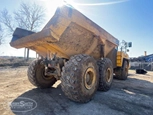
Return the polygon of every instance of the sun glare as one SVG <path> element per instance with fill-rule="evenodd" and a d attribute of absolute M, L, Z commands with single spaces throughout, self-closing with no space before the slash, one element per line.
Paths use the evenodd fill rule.
<path fill-rule="evenodd" d="M 47 21 L 48 20 L 53 16 L 55 12 L 58 7 L 62 7 L 64 5 L 68 5 L 69 4 L 73 6 L 75 5 L 73 2 L 73 0 L 40 0 L 41 2 L 44 6 L 46 10 L 47 17 Z"/>
<path fill-rule="evenodd" d="M 62 0 L 56 0 L 55 5 L 56 3 L 57 7 L 62 7 L 64 5 L 64 1 Z"/>
<path fill-rule="evenodd" d="M 74 5 L 75 5 L 73 1 L 74 0 L 41 0 L 45 5 L 47 9 L 48 9 L 54 8 L 61 7 L 64 5 L 69 4 L 73 6 Z"/>
<path fill-rule="evenodd" d="M 46 17 L 48 21 L 51 17 L 52 17 L 55 12 L 57 8 L 63 6 L 64 3 L 63 0 L 40 0 L 41 2 L 44 6 L 45 7 L 47 16 Z"/>
<path fill-rule="evenodd" d="M 47 8 L 54 8 L 57 7 L 55 8 L 60 7 L 64 5 L 64 1 L 62 0 L 42 0 L 46 5 Z"/>

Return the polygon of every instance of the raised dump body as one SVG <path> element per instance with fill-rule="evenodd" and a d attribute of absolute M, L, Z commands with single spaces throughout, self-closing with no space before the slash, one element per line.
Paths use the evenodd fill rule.
<path fill-rule="evenodd" d="M 36 33 L 32 33 L 28 32 L 32 35 L 26 36 L 28 34 L 21 35 L 22 31 L 21 33 L 18 29 L 14 32 L 15 41 L 13 38 L 10 44 L 13 47 L 17 48 L 21 48 L 25 47 L 31 49 L 35 51 L 39 54 L 45 57 L 47 52 L 56 53 L 60 57 L 69 59 L 72 56 L 76 54 L 87 54 L 92 56 L 97 59 L 100 58 L 101 54 L 100 55 L 101 46 L 99 45 L 102 45 L 104 58 L 105 57 L 109 57 L 108 55 L 112 50 L 114 48 L 118 46 L 119 42 L 119 41 L 103 29 L 96 24 L 81 13 L 75 9 L 67 6 L 62 6 L 64 7 L 59 7 L 56 11 L 54 15 L 44 28 L 40 32 Z M 21 37 L 15 37 L 19 35 Z M 20 38 L 18 39 L 15 38 Z"/>
<path fill-rule="evenodd" d="M 40 88 L 48 88 L 52 86 L 57 80 L 61 79 L 61 87 L 66 96 L 70 99 L 74 101 L 81 102 L 86 102 L 90 101 L 97 90 L 97 88 L 101 91 L 108 91 L 111 86 L 113 78 L 113 70 L 117 76 L 117 78 L 122 79 L 127 79 L 128 71 L 128 58 L 125 58 L 125 55 L 122 55 L 123 52 L 118 53 L 121 55 L 117 55 L 117 49 L 119 44 L 119 41 L 107 32 L 85 16 L 75 9 L 71 7 L 67 6 L 63 6 L 58 8 L 52 18 L 40 32 L 36 33 L 18 28 L 14 31 L 13 38 L 10 44 L 13 47 L 17 48 L 21 48 L 25 47 L 33 50 L 37 52 L 42 57 L 33 61 L 29 66 L 27 74 L 30 82 L 34 85 Z"/>

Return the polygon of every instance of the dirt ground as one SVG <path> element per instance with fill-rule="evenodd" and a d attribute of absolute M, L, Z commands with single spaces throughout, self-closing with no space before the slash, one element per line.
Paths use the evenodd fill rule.
<path fill-rule="evenodd" d="M 16 68 L 6 67 L 1 67 L 0 70 L 0 114 L 3 115 L 10 115 L 14 114 L 21 115 L 153 115 L 153 72 L 149 72 L 145 75 L 141 75 L 135 74 L 135 71 L 131 70 L 129 72 L 129 77 L 126 81 L 114 80 L 111 89 L 107 92 L 101 92 L 97 91 L 95 95 L 93 100 L 87 103 L 83 104 L 73 102 L 66 98 L 61 90 L 60 84 L 59 86 L 60 81 L 57 82 L 57 85 L 49 89 L 39 89 L 30 84 L 28 80 L 26 75 L 27 67 L 20 67 Z M 7 105 L 12 102 L 20 98 L 20 97 L 34 100 L 37 104 L 36 108 L 30 111 L 22 112 L 17 111 L 19 112 L 14 111 L 8 106 Z"/>

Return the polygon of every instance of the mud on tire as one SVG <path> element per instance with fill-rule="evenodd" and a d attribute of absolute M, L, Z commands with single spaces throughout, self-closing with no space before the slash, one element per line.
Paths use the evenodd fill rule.
<path fill-rule="evenodd" d="M 112 84 L 113 78 L 113 68 L 111 60 L 107 58 L 102 59 L 104 60 L 100 60 L 98 61 L 99 71 L 99 85 L 98 90 L 101 91 L 108 91 L 110 88 Z"/>
<path fill-rule="evenodd" d="M 84 103 L 90 101 L 94 95 L 97 90 L 98 82 L 99 78 L 98 77 L 98 69 L 95 59 L 87 55 L 80 55 L 82 54 L 74 56 L 64 65 L 61 80 L 61 86 L 63 91 L 68 98 L 74 101 Z"/>
<path fill-rule="evenodd" d="M 39 88 L 48 88 L 52 86 L 56 81 L 56 79 L 52 76 L 46 76 L 44 75 L 45 67 L 42 63 L 41 65 L 41 60 L 34 60 L 29 66 L 28 68 L 27 75 L 30 82 L 35 86 Z"/>

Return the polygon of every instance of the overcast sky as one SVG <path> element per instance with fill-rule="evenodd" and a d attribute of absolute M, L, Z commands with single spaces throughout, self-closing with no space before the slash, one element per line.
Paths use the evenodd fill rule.
<path fill-rule="evenodd" d="M 67 0 L 67 2 L 71 3 L 71 4 L 85 15 L 103 28 L 115 37 L 121 41 L 124 40 L 128 42 L 132 42 L 133 43 L 133 47 L 131 48 L 129 53 L 130 57 L 137 57 L 143 55 L 144 55 L 144 51 L 147 51 L 147 54 L 153 54 L 153 44 L 152 46 L 153 40 L 153 0 Z M 34 1 L 42 5 L 46 8 L 46 22 L 44 22 L 44 26 L 46 24 L 49 19 L 50 19 L 59 3 L 60 0 L 6 0 L 0 3 L 0 10 L 4 9 L 2 8 L 7 8 L 8 10 L 13 12 L 14 10 L 18 8 L 21 1 L 29 2 Z M 12 56 L 14 55 L 23 56 L 23 50 L 17 50 L 13 48 L 10 47 L 9 44 L 5 44 L 0 46 L 0 55 L 7 55 Z M 6 38 L 6 41 L 9 42 L 11 38 Z M 32 57 L 32 52 L 31 55 Z"/>

